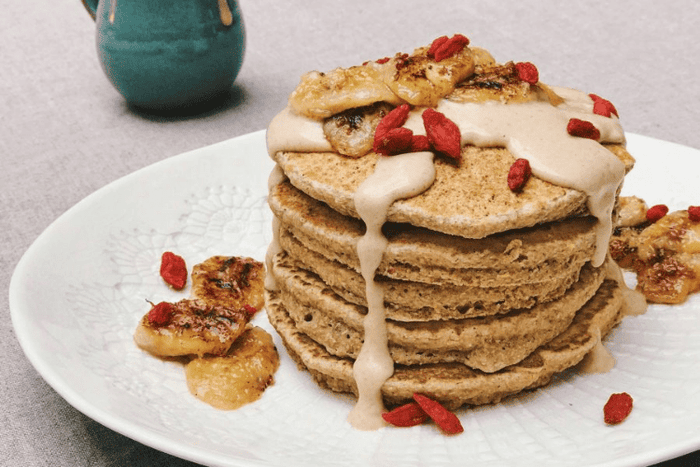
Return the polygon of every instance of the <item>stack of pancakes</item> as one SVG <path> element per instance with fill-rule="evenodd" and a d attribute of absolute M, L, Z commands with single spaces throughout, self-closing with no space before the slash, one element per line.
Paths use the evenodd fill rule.
<path fill-rule="evenodd" d="M 392 203 L 383 232 L 389 242 L 374 278 L 384 293 L 389 352 L 395 364 L 393 374 L 382 386 L 383 399 L 390 405 L 407 402 L 415 392 L 428 394 L 448 407 L 495 402 L 526 389 L 545 385 L 553 375 L 579 363 L 620 320 L 624 297 L 622 286 L 609 274 L 610 260 L 595 268 L 591 262 L 596 250 L 597 220 L 588 213 L 586 194 L 532 176 L 523 192 L 513 193 L 505 181 L 515 158 L 507 148 L 464 145 L 461 164 L 437 156 L 435 181 L 424 193 Z M 295 148 L 271 151 L 277 164 L 270 188 L 269 204 L 275 217 L 276 238 L 268 264 L 268 274 L 274 280 L 265 294 L 268 316 L 298 367 L 308 370 L 318 384 L 334 391 L 358 394 L 352 369 L 363 343 L 363 321 L 368 305 L 356 247 L 366 228 L 352 202 L 359 185 L 372 173 L 380 155 L 372 152 L 358 158 L 344 156 L 333 150 L 302 152 Z M 634 162 L 621 144 L 605 144 L 630 170 Z"/>

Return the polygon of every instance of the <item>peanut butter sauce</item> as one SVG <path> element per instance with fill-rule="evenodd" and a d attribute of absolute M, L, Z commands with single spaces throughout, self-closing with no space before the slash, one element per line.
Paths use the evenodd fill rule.
<path fill-rule="evenodd" d="M 616 281 L 623 292 L 624 296 L 622 314 L 624 316 L 637 316 L 645 313 L 647 308 L 647 303 L 645 297 L 640 291 L 629 288 L 626 284 L 622 270 L 616 262 L 610 257 L 606 263 L 605 262 L 607 268 L 606 275 L 607 278 Z"/>
<path fill-rule="evenodd" d="M 588 353 L 577 367 L 580 372 L 588 374 L 603 373 L 610 371 L 615 365 L 615 359 L 611 352 L 604 346 L 601 340 L 599 340 L 593 349 Z"/>
<path fill-rule="evenodd" d="M 435 179 L 434 156 L 432 152 L 417 152 L 388 157 L 380 157 L 373 173 L 360 186 L 354 196 L 355 207 L 366 226 L 366 233 L 358 242 L 357 249 L 362 275 L 365 281 L 368 312 L 364 319 L 364 341 L 353 369 L 354 378 L 358 387 L 359 396 L 357 404 L 347 418 L 354 427 L 363 430 L 375 430 L 385 425 L 381 415 L 385 410 L 380 389 L 384 383 L 393 373 L 393 360 L 389 353 L 384 304 L 384 295 L 381 286 L 374 281 L 375 272 L 381 262 L 388 241 L 381 231 L 389 208 L 394 201 L 414 196 L 429 188 Z"/>
<path fill-rule="evenodd" d="M 596 251 L 593 260 L 593 266 L 600 266 L 605 259 L 612 230 L 612 213 L 616 193 L 624 177 L 625 171 L 624 165 L 618 158 L 596 141 L 569 135 L 566 128 L 570 117 L 591 121 L 601 132 L 601 142 L 619 143 L 624 142 L 624 134 L 616 118 L 603 117 L 592 113 L 593 101 L 582 93 L 568 90 L 564 104 L 555 107 L 546 102 L 538 101 L 504 105 L 498 102 L 470 103 L 440 102 L 437 109 L 458 125 L 461 131 L 462 145 L 471 144 L 478 146 L 504 146 L 517 158 L 528 159 L 534 175 L 551 183 L 584 192 L 587 196 L 587 206 L 590 213 L 598 219 Z M 581 109 L 583 97 L 590 101 L 590 110 Z"/>

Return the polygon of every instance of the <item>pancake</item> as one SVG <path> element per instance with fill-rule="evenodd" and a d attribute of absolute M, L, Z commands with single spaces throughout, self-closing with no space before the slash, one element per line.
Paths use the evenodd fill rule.
<path fill-rule="evenodd" d="M 568 328 L 553 340 L 537 349 L 521 362 L 490 374 L 475 370 L 458 363 L 446 363 L 411 366 L 397 365 L 393 374 L 382 386 L 382 395 L 389 405 L 397 405 L 410 401 L 413 393 L 418 392 L 430 395 L 447 407 L 453 409 L 466 404 L 475 405 L 498 402 L 504 398 L 526 389 L 532 389 L 547 384 L 553 375 L 572 367 L 582 360 L 620 320 L 623 297 L 622 291 L 617 282 L 606 280 L 593 298 L 581 308 Z M 283 302 L 276 292 L 266 291 L 268 315 L 272 324 L 278 331 L 289 354 L 301 369 L 309 372 L 319 385 L 337 392 L 349 392 L 357 395 L 357 387 L 354 381 L 351 359 L 333 356 L 322 346 L 297 329 L 294 320 L 290 318 Z"/>
<path fill-rule="evenodd" d="M 495 233 L 518 229 L 588 213 L 585 194 L 580 191 L 564 188 L 534 177 L 529 181 L 527 192 L 516 194 L 509 190 L 505 180 L 515 157 L 505 148 L 465 146 L 462 151 L 462 164 L 458 167 L 439 159 L 435 163 L 437 173 L 434 184 L 419 196 L 395 201 L 387 212 L 387 221 L 398 223 L 407 223 L 439 232 L 470 238 L 482 238 Z M 278 152 L 274 156 L 292 185 L 344 215 L 359 218 L 354 205 L 354 195 L 360 185 L 374 169 L 379 154 L 370 153 L 363 157 L 354 159 L 334 153 L 320 153 Z M 624 163 L 626 172 L 633 167 L 633 159 L 623 146 L 617 145 L 605 145 Z"/>

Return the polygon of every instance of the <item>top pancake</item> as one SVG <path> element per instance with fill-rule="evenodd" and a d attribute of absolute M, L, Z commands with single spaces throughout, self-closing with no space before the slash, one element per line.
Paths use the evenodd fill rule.
<path fill-rule="evenodd" d="M 387 220 L 391 222 L 406 223 L 436 231 L 468 238 L 481 238 L 499 232 L 527 227 L 588 213 L 586 195 L 579 191 L 561 187 L 532 176 L 525 190 L 515 194 L 508 188 L 507 174 L 515 159 L 506 148 L 465 146 L 462 150 L 462 161 L 459 167 L 439 158 L 435 159 L 436 175 L 435 181 L 429 189 L 417 196 L 394 202 L 388 211 Z M 360 218 L 354 207 L 354 194 L 358 187 L 373 171 L 379 156 L 371 152 L 363 157 L 355 159 L 330 152 L 299 153 L 295 152 L 278 152 L 273 157 L 293 185 L 310 196 L 325 203 L 342 214 Z M 623 162 L 628 172 L 635 162 L 622 145 L 604 145 Z"/>

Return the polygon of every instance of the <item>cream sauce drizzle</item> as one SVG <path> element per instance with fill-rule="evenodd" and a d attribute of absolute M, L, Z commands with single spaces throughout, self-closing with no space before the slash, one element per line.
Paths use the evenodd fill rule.
<path fill-rule="evenodd" d="M 622 182 L 625 172 L 624 164 L 613 154 L 594 140 L 568 135 L 566 128 L 570 118 L 578 118 L 592 122 L 601 132 L 601 142 L 624 142 L 624 134 L 616 118 L 603 117 L 592 113 L 592 100 L 581 93 L 591 103 L 589 112 L 582 109 L 582 101 L 572 99 L 557 107 L 541 101 L 504 105 L 499 102 L 477 103 L 457 103 L 444 100 L 440 102 L 437 109 L 458 125 L 461 131 L 462 145 L 471 144 L 478 146 L 505 146 L 517 158 L 528 159 L 534 175 L 553 184 L 582 191 L 587 195 L 587 206 L 590 213 L 598 219 L 596 252 L 592 261 L 594 266 L 600 266 L 605 259 L 612 230 L 612 214 L 617 190 Z M 569 89 L 568 94 L 575 93 Z"/>
<path fill-rule="evenodd" d="M 274 117 L 269 126 L 266 134 L 268 154 L 272 157 L 279 151 L 302 152 L 324 152 L 333 151 L 332 146 L 325 137 L 321 121 L 312 119 L 293 113 L 289 107 L 287 107 Z"/>
<path fill-rule="evenodd" d="M 621 313 L 623 317 L 628 316 L 635 316 L 643 314 L 647 308 L 647 304 L 644 295 L 638 291 L 629 288 L 625 282 L 622 270 L 614 260 L 608 256 L 604 266 L 606 269 L 606 278 L 616 281 L 621 289 L 623 294 L 623 300 Z M 615 365 L 615 359 L 611 352 L 607 349 L 600 338 L 595 346 L 584 358 L 577 368 L 581 373 L 603 373 L 611 370 Z"/>
<path fill-rule="evenodd" d="M 617 119 L 592 114 L 593 102 L 586 94 L 564 88 L 554 88 L 556 93 L 565 99 L 565 103 L 555 107 L 545 102 L 514 103 L 505 105 L 499 102 L 474 104 L 440 101 L 437 108 L 460 127 L 462 143 L 480 146 L 506 146 L 516 158 L 528 159 L 535 175 L 549 182 L 586 193 L 589 211 L 598 219 L 596 252 L 592 263 L 598 267 L 604 262 L 612 229 L 611 217 L 615 196 L 624 176 L 624 164 L 596 141 L 569 136 L 566 129 L 569 118 L 578 118 L 592 122 L 601 132 L 600 142 L 623 143 L 624 134 Z M 389 206 L 397 199 L 418 195 L 432 184 L 432 178 L 417 180 L 407 176 L 419 175 L 424 171 L 435 173 L 432 159 L 415 152 L 423 159 L 419 169 L 410 164 L 399 170 L 392 167 L 410 159 L 404 155 L 380 158 L 374 173 L 365 180 L 355 196 L 356 209 L 367 225 L 367 233 L 358 244 L 358 251 L 367 287 L 368 314 L 365 320 L 365 340 L 354 368 L 354 374 L 359 391 L 358 402 L 348 418 L 357 429 L 371 430 L 383 427 L 381 388 L 385 380 L 393 374 L 393 363 L 388 353 L 382 291 L 373 280 L 376 268 L 380 262 L 386 243 L 381 231 Z M 268 152 L 272 158 L 278 151 L 321 152 L 333 150 L 323 133 L 322 122 L 294 114 L 288 107 L 271 121 L 267 134 Z M 405 125 L 417 134 L 425 134 L 419 109 L 412 113 Z M 402 179 L 400 190 L 396 189 Z"/>
<path fill-rule="evenodd" d="M 355 428 L 363 430 L 377 430 L 386 424 L 380 415 L 386 411 L 382 399 L 381 388 L 384 383 L 393 373 L 393 360 L 389 353 L 384 304 L 384 295 L 381 286 L 374 281 L 375 272 L 381 262 L 388 241 L 381 231 L 389 208 L 394 201 L 417 195 L 431 186 L 435 178 L 434 156 L 432 152 L 417 152 L 388 157 L 380 156 L 373 173 L 363 181 L 354 196 L 355 207 L 366 226 L 366 234 L 358 241 L 357 250 L 361 267 L 361 272 L 366 284 L 366 295 L 368 306 L 368 312 L 363 321 L 364 333 L 364 341 L 353 368 L 354 377 L 358 388 L 358 402 L 349 415 L 348 420 Z"/>
<path fill-rule="evenodd" d="M 624 296 L 622 314 L 624 316 L 637 316 L 645 313 L 647 309 L 647 304 L 645 296 L 640 292 L 628 287 L 624 279 L 623 271 L 619 266 L 611 257 L 606 262 L 607 271 L 606 272 L 606 277 L 616 281 L 622 290 Z"/>
<path fill-rule="evenodd" d="M 598 341 L 592 350 L 588 353 L 577 367 L 580 372 L 588 374 L 599 373 L 605 373 L 613 369 L 615 365 L 615 359 L 611 352 L 605 347 L 599 337 Z"/>

